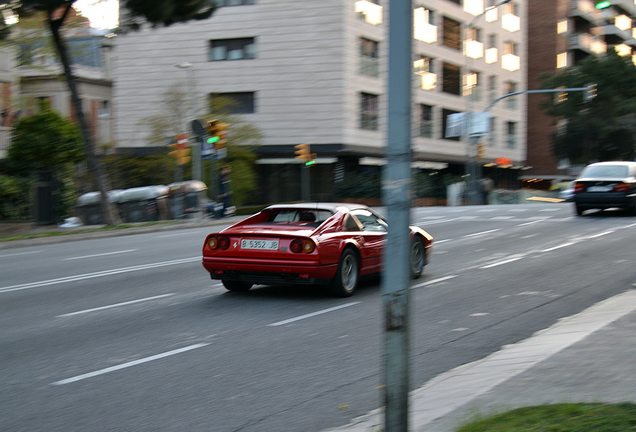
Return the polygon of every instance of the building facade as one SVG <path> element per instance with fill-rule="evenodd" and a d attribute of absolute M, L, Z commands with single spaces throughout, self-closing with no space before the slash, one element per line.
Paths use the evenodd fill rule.
<path fill-rule="evenodd" d="M 615 49 L 621 56 L 633 56 L 636 43 L 634 36 L 636 13 L 636 3 L 632 0 L 593 1 L 589 0 L 535 0 L 528 3 L 528 37 L 529 41 L 528 54 L 528 85 L 530 89 L 539 89 L 541 84 L 539 78 L 542 73 L 554 73 L 563 68 L 575 66 L 581 61 L 589 56 L 604 55 L 608 49 Z M 552 143 L 549 135 L 558 129 L 560 121 L 544 114 L 539 105 L 548 96 L 541 94 L 534 94 L 528 96 L 528 126 L 527 131 L 528 153 L 528 164 L 533 167 L 530 177 L 539 177 L 555 181 L 570 179 L 576 176 L 581 167 L 570 166 L 569 161 L 557 161 L 552 152 Z"/>
<path fill-rule="evenodd" d="M 308 143 L 318 162 L 312 169 L 312 199 L 328 199 L 342 173 L 385 164 L 388 55 L 388 2 L 363 0 L 325 0 L 320 2 L 291 0 L 225 0 L 210 19 L 156 29 L 146 29 L 116 37 L 114 105 L 116 144 L 118 148 L 152 148 L 150 119 L 160 113 L 166 90 L 180 86 L 191 94 L 193 108 L 187 119 L 209 115 L 209 99 L 221 95 L 237 101 L 235 112 L 262 132 L 263 144 L 258 150 L 260 197 L 267 202 L 299 199 L 301 165 L 294 157 L 295 145 Z M 412 145 L 414 167 L 462 173 L 469 152 L 465 139 L 445 137 L 449 115 L 465 111 L 480 112 L 499 96 L 526 89 L 526 6 L 523 0 L 513 1 L 484 13 L 488 7 L 501 2 L 477 0 L 425 0 L 414 2 Z M 507 166 L 525 166 L 525 95 L 519 95 L 492 105 L 491 133 L 483 138 L 487 151 L 480 163 L 495 165 L 501 157 L 510 162 Z"/>

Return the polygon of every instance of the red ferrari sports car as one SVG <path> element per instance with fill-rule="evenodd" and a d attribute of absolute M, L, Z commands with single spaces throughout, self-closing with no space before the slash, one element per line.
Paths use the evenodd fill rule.
<path fill-rule="evenodd" d="M 361 277 L 380 273 L 382 269 L 383 252 L 387 234 L 387 223 L 379 214 L 364 205 L 331 203 L 306 203 L 302 204 L 272 205 L 262 211 L 216 233 L 208 235 L 204 243 L 202 263 L 213 279 L 219 279 L 229 291 L 247 291 L 255 284 L 290 284 L 294 285 L 327 284 L 335 296 L 346 297 L 353 294 Z M 410 226 L 410 271 L 413 278 L 419 277 L 428 261 L 433 243 L 433 237 L 418 227 Z"/>

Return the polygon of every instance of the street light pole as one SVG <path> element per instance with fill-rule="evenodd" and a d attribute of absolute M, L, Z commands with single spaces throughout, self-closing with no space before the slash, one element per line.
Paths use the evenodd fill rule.
<path fill-rule="evenodd" d="M 197 119 L 198 113 L 195 90 L 196 84 L 194 72 L 194 65 L 188 62 L 181 62 L 174 65 L 176 67 L 190 71 L 189 72 L 188 94 L 190 101 L 190 110 L 192 114 L 192 120 Z M 186 121 L 186 129 L 190 137 L 189 142 L 193 150 L 192 153 L 192 179 L 201 180 L 201 144 L 196 137 L 193 136 L 189 127 L 190 122 Z"/>
<path fill-rule="evenodd" d="M 477 135 L 471 135 L 474 123 L 474 116 L 472 102 L 474 92 L 478 84 L 475 78 L 475 84 L 471 86 L 471 92 L 466 94 L 466 126 L 464 129 L 464 136 L 466 140 L 466 158 L 465 173 L 468 179 L 467 185 L 468 189 L 467 197 L 470 204 L 479 204 L 480 200 L 479 186 L 479 182 L 481 175 L 481 167 L 478 163 L 476 156 L 476 150 L 479 139 Z M 487 7 L 483 12 L 473 17 L 465 30 L 465 44 L 468 40 L 468 31 L 473 28 L 477 20 L 488 12 L 511 1 L 512 0 L 503 0 L 492 6 Z M 466 57 L 466 74 L 467 80 L 472 71 L 472 59 L 467 51 L 467 47 L 464 45 L 464 53 Z M 466 88 L 470 84 L 466 81 Z"/>

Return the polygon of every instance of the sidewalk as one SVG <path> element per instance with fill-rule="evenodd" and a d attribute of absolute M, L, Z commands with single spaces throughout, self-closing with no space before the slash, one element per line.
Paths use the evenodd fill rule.
<path fill-rule="evenodd" d="M 450 432 L 479 416 L 487 416 L 519 407 L 568 402 L 636 402 L 636 290 L 632 288 L 623 293 L 599 303 L 575 315 L 563 319 L 554 325 L 516 344 L 505 347 L 481 360 L 458 367 L 433 379 L 410 394 L 410 430 L 418 432 Z M 383 419 L 379 409 L 352 421 L 348 426 L 329 430 L 333 432 L 376 432 L 383 429 Z"/>
<path fill-rule="evenodd" d="M 89 239 L 95 239 L 135 234 L 204 227 L 211 227 L 223 225 L 229 225 L 245 218 L 247 216 L 232 216 L 220 219 L 199 218 L 165 221 L 150 225 L 146 222 L 138 223 L 126 223 L 124 228 L 99 229 L 106 225 L 85 225 L 69 228 L 63 228 L 53 225 L 39 226 L 35 225 L 27 226 L 23 229 L 10 232 L 6 236 L 30 234 L 60 233 L 64 235 L 56 235 L 7 241 L 0 241 L 0 250 L 27 246 L 49 244 Z M 89 232 L 86 230 L 95 230 Z"/>

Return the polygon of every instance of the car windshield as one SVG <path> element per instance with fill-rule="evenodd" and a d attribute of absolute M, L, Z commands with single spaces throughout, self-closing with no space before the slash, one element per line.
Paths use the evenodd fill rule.
<path fill-rule="evenodd" d="M 582 178 L 606 178 L 619 179 L 624 178 L 629 176 L 629 170 L 627 166 L 619 165 L 599 165 L 595 166 L 589 166 L 583 170 L 580 176 Z"/>
<path fill-rule="evenodd" d="M 333 214 L 332 212 L 326 210 L 310 209 L 286 209 L 284 210 L 276 210 L 271 213 L 268 221 L 272 223 L 293 223 L 310 224 L 313 226 L 318 226 Z"/>

